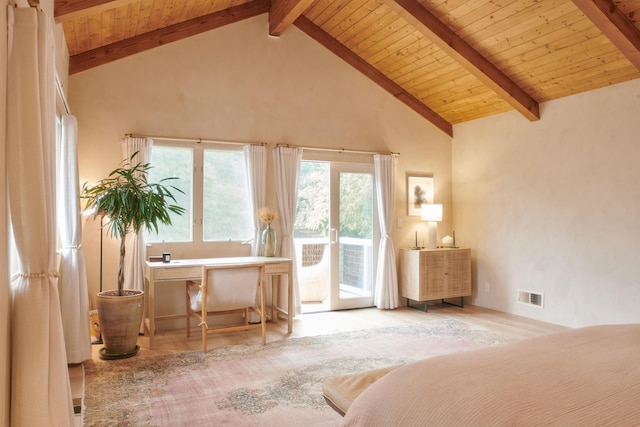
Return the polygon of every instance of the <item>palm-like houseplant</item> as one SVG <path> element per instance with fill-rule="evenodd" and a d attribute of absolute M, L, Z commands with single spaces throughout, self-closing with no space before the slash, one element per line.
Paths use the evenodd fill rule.
<path fill-rule="evenodd" d="M 125 236 L 130 232 L 137 233 L 144 228 L 157 233 L 159 224 L 171 225 L 171 213 L 181 215 L 186 210 L 178 205 L 172 191 L 183 191 L 165 182 L 174 178 L 166 178 L 156 183 L 148 183 L 148 173 L 152 166 L 148 163 L 131 164 L 137 153 L 134 153 L 129 160 L 125 160 L 104 179 L 93 185 L 84 182 L 81 196 L 86 202 L 86 209 L 93 209 L 94 217 L 101 216 L 106 220 L 104 226 L 110 236 L 120 240 L 120 254 L 117 291 L 107 291 L 98 293 L 98 312 L 102 337 L 105 346 L 100 352 L 101 357 L 107 359 L 133 356 L 139 348 L 136 343 L 143 311 L 144 291 L 124 290 Z"/>

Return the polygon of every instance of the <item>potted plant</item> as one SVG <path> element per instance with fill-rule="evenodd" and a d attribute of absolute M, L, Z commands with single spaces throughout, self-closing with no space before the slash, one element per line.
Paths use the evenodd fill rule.
<path fill-rule="evenodd" d="M 125 236 L 129 232 L 138 233 L 143 227 L 149 231 L 158 231 L 159 224 L 171 224 L 171 213 L 180 215 L 186 210 L 178 205 L 172 191 L 183 192 L 172 185 L 165 185 L 165 181 L 177 178 L 167 178 L 155 183 L 148 182 L 148 172 L 152 166 L 148 163 L 131 164 L 137 153 L 134 153 L 129 160 L 125 160 L 104 179 L 93 185 L 83 184 L 81 198 L 86 199 L 86 209 L 93 209 L 94 217 L 103 216 L 108 235 L 120 240 L 120 255 L 117 290 L 104 291 L 97 294 L 97 308 L 104 347 L 100 351 L 101 358 L 106 359 L 124 358 L 132 356 L 138 352 L 137 340 L 143 313 L 144 291 L 124 289 Z"/>

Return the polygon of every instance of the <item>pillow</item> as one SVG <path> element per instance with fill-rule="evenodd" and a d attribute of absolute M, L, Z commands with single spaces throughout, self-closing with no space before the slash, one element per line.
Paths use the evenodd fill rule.
<path fill-rule="evenodd" d="M 358 395 L 376 381 L 399 366 L 392 366 L 384 368 L 336 377 L 329 378 L 323 382 L 322 389 L 324 397 L 328 404 L 341 415 L 343 416 Z"/>

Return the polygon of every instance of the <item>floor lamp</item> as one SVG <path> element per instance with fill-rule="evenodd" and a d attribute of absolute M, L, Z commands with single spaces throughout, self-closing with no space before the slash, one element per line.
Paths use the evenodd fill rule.
<path fill-rule="evenodd" d="M 437 246 L 437 222 L 442 221 L 442 204 L 421 204 L 421 219 L 428 222 L 428 249 L 435 249 Z"/>

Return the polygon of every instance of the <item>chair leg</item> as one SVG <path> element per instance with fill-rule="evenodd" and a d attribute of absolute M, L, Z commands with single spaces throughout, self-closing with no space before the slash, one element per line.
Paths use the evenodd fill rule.
<path fill-rule="evenodd" d="M 201 325 L 202 339 L 202 344 L 203 352 L 207 353 L 207 326 L 205 322 L 203 321 Z"/>

